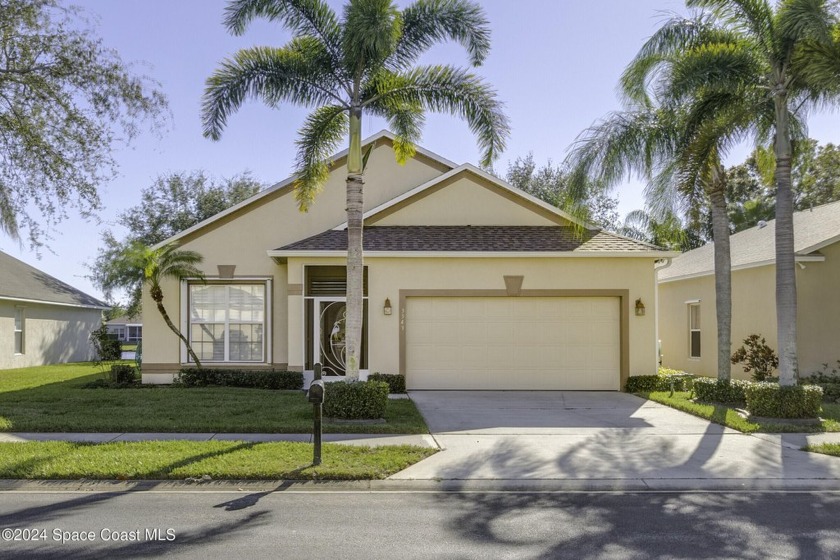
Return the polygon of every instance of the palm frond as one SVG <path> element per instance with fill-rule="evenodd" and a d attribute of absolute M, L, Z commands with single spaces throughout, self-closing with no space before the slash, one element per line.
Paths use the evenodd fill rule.
<path fill-rule="evenodd" d="M 395 68 L 404 68 L 415 63 L 420 56 L 435 44 L 453 39 L 465 48 L 473 65 L 478 66 L 483 63 L 490 50 L 490 30 L 489 21 L 478 3 L 467 0 L 418 0 L 402 10 L 403 29 L 394 53 L 390 60 Z"/>
<path fill-rule="evenodd" d="M 784 0 L 778 8 L 776 17 L 778 36 L 778 41 L 787 53 L 791 53 L 796 46 L 805 39 L 819 43 L 831 43 L 834 18 L 830 12 L 827 0 Z"/>
<path fill-rule="evenodd" d="M 733 28 L 744 32 L 755 37 L 763 48 L 769 53 L 773 48 L 775 20 L 773 8 L 767 0 L 686 0 L 687 7 L 709 9 L 717 17 Z"/>
<path fill-rule="evenodd" d="M 385 60 L 393 54 L 402 32 L 402 19 L 399 11 L 391 0 L 352 0 L 344 6 L 342 25 L 343 30 L 342 41 L 343 56 L 346 64 L 346 71 L 356 80 L 361 79 L 362 75 L 376 70 L 381 67 Z"/>
<path fill-rule="evenodd" d="M 364 106 L 391 107 L 420 107 L 433 112 L 453 114 L 464 119 L 472 132 L 476 134 L 482 153 L 481 165 L 488 166 L 503 152 L 510 130 L 510 125 L 494 90 L 479 77 L 463 69 L 444 65 L 434 66 L 421 66 L 405 72 L 379 72 L 366 83 L 362 96 Z"/>
<path fill-rule="evenodd" d="M 329 157 L 335 152 L 347 133 L 348 129 L 348 119 L 346 107 L 333 105 L 317 108 L 309 115 L 300 131 L 296 144 L 297 148 L 296 165 L 298 176 L 295 186 L 295 196 L 301 211 L 307 211 L 329 176 Z"/>
<path fill-rule="evenodd" d="M 308 35 L 318 37 L 335 53 L 339 52 L 341 37 L 341 31 L 336 13 L 322 0 L 231 0 L 225 8 L 224 26 L 235 35 L 242 35 L 252 21 L 258 18 L 265 18 L 271 21 L 277 21 L 292 31 L 295 36 Z"/>
<path fill-rule="evenodd" d="M 743 91 L 760 84 L 754 82 L 758 76 L 765 76 L 767 72 L 762 60 L 748 44 L 743 43 L 723 43 L 705 44 L 690 50 L 672 61 L 670 74 L 667 81 L 660 84 L 659 94 L 663 99 L 678 100 L 694 95 L 697 91 L 709 89 L 725 91 Z"/>
<path fill-rule="evenodd" d="M 343 99 L 336 91 L 336 85 L 327 63 L 328 59 L 318 41 L 311 38 L 299 38 L 282 48 L 260 47 L 240 50 L 230 59 L 225 60 L 217 70 L 208 78 L 202 103 L 203 136 L 218 140 L 230 114 L 234 112 L 248 99 L 262 99 L 269 107 L 277 107 L 282 101 L 300 105 L 320 105 L 333 102 L 344 103 Z"/>

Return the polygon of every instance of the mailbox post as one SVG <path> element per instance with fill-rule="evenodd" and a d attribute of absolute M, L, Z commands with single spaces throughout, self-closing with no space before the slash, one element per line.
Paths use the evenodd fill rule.
<path fill-rule="evenodd" d="M 314 438 L 313 465 L 321 465 L 322 426 L 322 407 L 325 397 L 325 389 L 323 380 L 321 378 L 321 364 L 315 364 L 314 373 L 314 380 L 309 388 L 308 399 L 313 404 L 314 410 Z"/>

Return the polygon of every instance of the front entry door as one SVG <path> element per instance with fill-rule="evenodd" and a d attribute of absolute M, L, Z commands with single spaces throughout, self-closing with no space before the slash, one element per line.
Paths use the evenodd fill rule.
<path fill-rule="evenodd" d="M 313 323 L 313 354 L 323 367 L 323 374 L 329 376 L 344 376 L 346 371 L 346 298 L 316 298 L 314 302 L 315 306 L 316 317 Z"/>

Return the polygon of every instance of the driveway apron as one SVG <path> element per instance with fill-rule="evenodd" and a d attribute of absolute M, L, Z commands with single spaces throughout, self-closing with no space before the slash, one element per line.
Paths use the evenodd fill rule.
<path fill-rule="evenodd" d="M 756 487 L 756 481 L 794 483 L 817 480 L 834 483 L 840 480 L 840 459 L 803 452 L 767 438 L 753 437 L 635 396 L 618 392 L 440 391 L 413 391 L 410 396 L 425 418 L 433 436 L 443 451 L 394 475 L 391 479 L 484 480 L 513 480 L 616 481 L 616 488 L 629 481 L 652 488 L 685 486 L 687 480 L 694 480 L 697 486 Z"/>

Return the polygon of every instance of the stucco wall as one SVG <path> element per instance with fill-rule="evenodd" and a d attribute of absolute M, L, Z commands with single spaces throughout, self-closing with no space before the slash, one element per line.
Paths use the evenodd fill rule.
<path fill-rule="evenodd" d="M 19 304 L 9 301 L 0 301 L 0 369 L 18 368 L 58 363 L 85 361 L 92 358 L 92 347 L 89 341 L 90 332 L 101 324 L 101 310 L 55 306 L 31 303 Z M 14 337 L 14 324 L 16 305 L 23 305 L 25 316 L 25 345 L 23 354 L 15 354 Z"/>
<path fill-rule="evenodd" d="M 416 201 L 380 219 L 375 216 L 368 222 L 377 226 L 398 226 L 415 225 L 442 226 L 461 225 L 488 226 L 497 225 L 520 226 L 557 226 L 557 218 L 551 219 L 519 204 L 513 204 L 499 193 L 501 188 L 491 186 L 484 181 L 471 176 L 461 175 L 446 183 L 441 191 Z"/>
<path fill-rule="evenodd" d="M 717 372 L 717 324 L 715 309 L 714 277 L 710 275 L 698 278 L 659 283 L 659 336 L 662 340 L 663 366 L 714 377 Z M 820 251 L 826 256 L 825 262 L 804 262 L 805 268 L 797 267 L 798 331 L 797 335 L 800 372 L 804 376 L 819 369 L 822 363 L 835 363 L 840 357 L 840 291 L 837 286 L 840 275 L 840 245 L 835 244 Z M 746 337 L 752 334 L 759 334 L 765 338 L 769 346 L 777 348 L 777 335 L 775 305 L 775 266 L 767 266 L 734 271 L 732 275 L 732 350 L 740 347 Z M 688 311 L 686 301 L 701 299 L 701 359 L 688 358 Z M 733 365 L 731 371 L 733 378 L 749 379 L 750 374 L 744 372 L 741 366 Z"/>
<path fill-rule="evenodd" d="M 211 279 L 219 276 L 217 265 L 236 265 L 235 278 L 252 277 L 273 279 L 272 310 L 274 324 L 270 362 L 284 368 L 288 361 L 288 340 L 284 327 L 287 323 L 287 286 L 285 266 L 278 265 L 267 256 L 267 251 L 323 232 L 346 221 L 345 187 L 346 167 L 342 164 L 336 168 L 308 212 L 299 212 L 292 190 L 267 197 L 199 231 L 185 237 L 181 242 L 182 248 L 196 251 L 204 256 L 204 263 L 198 267 Z M 438 176 L 448 169 L 421 155 L 402 166 L 397 164 L 390 143 L 382 141 L 371 153 L 365 177 L 365 208 L 370 209 Z M 149 296 L 144 292 L 143 303 L 144 317 L 143 364 L 144 373 L 178 371 L 180 360 L 180 341 L 167 327 Z M 176 325 L 182 325 L 180 287 L 177 280 L 168 280 L 163 283 L 165 307 Z"/>
<path fill-rule="evenodd" d="M 522 289 L 572 290 L 629 289 L 629 306 L 640 297 L 648 308 L 644 317 L 629 316 L 629 375 L 650 374 L 656 370 L 655 316 L 653 259 L 617 258 L 565 258 L 543 259 L 508 258 L 368 258 L 369 294 L 369 365 L 371 371 L 395 373 L 399 371 L 399 315 L 396 309 L 400 290 L 452 290 L 456 289 L 505 290 L 504 275 L 524 275 Z M 301 297 L 291 297 L 289 322 L 290 328 L 289 366 L 300 368 L 303 363 L 303 340 L 301 336 L 303 328 L 303 302 Z M 289 259 L 289 280 L 292 284 L 302 282 L 304 264 L 342 264 L 342 259 Z M 391 316 L 384 315 L 382 308 L 387 297 L 395 310 Z"/>

